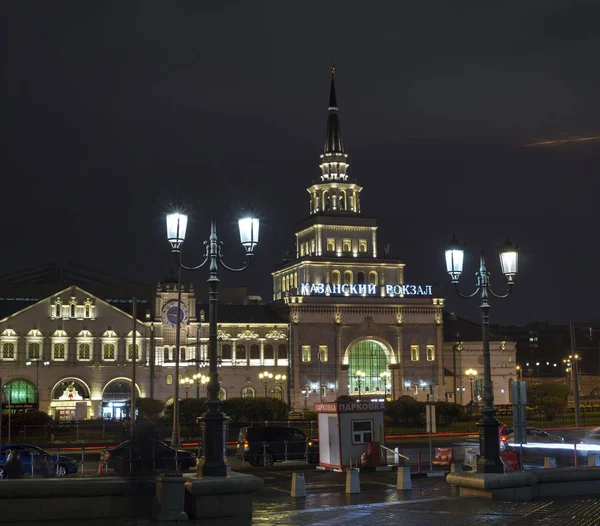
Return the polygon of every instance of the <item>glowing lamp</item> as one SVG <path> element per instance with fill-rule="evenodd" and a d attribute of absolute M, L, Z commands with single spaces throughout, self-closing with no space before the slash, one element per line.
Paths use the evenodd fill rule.
<path fill-rule="evenodd" d="M 518 246 L 507 239 L 500 251 L 500 258 L 501 268 L 509 283 L 512 283 L 515 275 L 518 271 Z"/>
<path fill-rule="evenodd" d="M 457 283 L 463 270 L 464 254 L 464 244 L 459 241 L 453 236 L 452 240 L 445 246 L 445 255 L 447 271 L 451 277 L 452 283 Z"/>
<path fill-rule="evenodd" d="M 259 237 L 259 219 L 249 216 L 250 217 L 243 218 L 239 220 L 239 227 L 241 243 L 245 249 L 248 255 L 252 255 L 255 247 L 257 245 Z"/>
<path fill-rule="evenodd" d="M 180 212 L 175 212 L 167 215 L 166 219 L 167 229 L 167 238 L 171 245 L 174 252 L 178 252 L 183 241 L 184 243 L 187 226 L 188 216 Z"/>

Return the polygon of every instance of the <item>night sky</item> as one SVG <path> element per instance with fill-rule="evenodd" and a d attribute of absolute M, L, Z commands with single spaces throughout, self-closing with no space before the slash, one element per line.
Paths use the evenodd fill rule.
<path fill-rule="evenodd" d="M 0 24 L 1 65 L 0 110 L 3 229 L 0 273 L 56 261 L 74 261 L 145 282 L 158 282 L 172 265 L 164 231 L 164 211 L 177 196 L 192 209 L 186 257 L 197 260 L 214 214 L 230 265 L 243 262 L 234 220 L 248 203 L 261 211 L 261 238 L 253 269 L 241 275 L 220 274 L 224 285 L 248 284 L 251 293 L 271 297 L 271 270 L 293 244 L 295 224 L 308 214 L 308 186 L 319 176 L 318 157 L 323 148 L 331 63 L 337 64 L 337 91 L 343 137 L 352 175 L 362 186 L 362 213 L 379 217 L 380 250 L 389 242 L 392 255 L 406 261 L 406 283 L 425 284 L 443 283 L 449 309 L 470 319 L 478 319 L 478 301 L 458 300 L 449 286 L 441 246 L 454 234 L 467 243 L 468 257 L 464 288 L 472 289 L 479 250 L 486 250 L 493 285 L 502 293 L 504 284 L 495 250 L 507 235 L 521 246 L 521 269 L 512 299 L 492 303 L 492 322 L 518 324 L 534 320 L 562 322 L 597 318 L 599 245 L 597 208 L 600 168 L 600 121 L 600 31 L 600 3 L 594 1 L 460 2 L 373 2 L 321 1 L 225 2 L 192 0 L 175 2 L 127 1 L 101 2 L 2 2 Z M 537 145 L 532 143 L 587 137 L 591 140 Z M 186 275 L 200 284 L 207 274 Z"/>

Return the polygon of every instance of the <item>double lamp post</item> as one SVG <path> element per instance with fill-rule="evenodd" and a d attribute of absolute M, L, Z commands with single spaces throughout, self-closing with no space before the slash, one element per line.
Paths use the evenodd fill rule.
<path fill-rule="evenodd" d="M 230 467 L 226 464 L 225 415 L 222 410 L 222 403 L 219 398 L 220 386 L 218 378 L 217 327 L 218 281 L 217 273 L 219 266 L 231 272 L 241 272 L 249 266 L 258 241 L 259 229 L 259 219 L 250 216 L 239 220 L 239 227 L 241 243 L 246 252 L 246 261 L 241 268 L 230 268 L 222 259 L 222 243 L 217 240 L 215 217 L 211 219 L 210 235 L 208 241 L 204 241 L 205 255 L 203 262 L 196 266 L 189 267 L 184 265 L 181 258 L 181 247 L 184 241 L 189 217 L 179 209 L 166 216 L 167 237 L 180 270 L 197 270 L 208 264 L 209 277 L 207 281 L 209 290 L 209 372 L 207 386 L 207 410 L 202 417 L 204 433 L 202 439 L 205 461 L 202 470 L 202 476 L 227 476 Z M 179 382 L 175 381 L 173 425 L 173 447 L 179 448 Z M 177 318 L 177 327 L 176 378 L 179 378 L 179 345 L 181 309 L 181 286 L 180 284 L 178 298 L 179 311 Z"/>
<path fill-rule="evenodd" d="M 499 431 L 498 433 L 499 422 L 495 417 L 493 386 L 491 376 L 489 333 L 489 314 L 490 306 L 488 302 L 489 296 L 501 299 L 508 297 L 512 291 L 515 276 L 518 270 L 518 246 L 507 240 L 499 253 L 502 272 L 506 278 L 508 286 L 505 294 L 499 295 L 493 292 L 490 285 L 490 274 L 487 270 L 483 253 L 480 258 L 479 270 L 476 274 L 477 278 L 477 286 L 475 292 L 466 296 L 459 290 L 459 278 L 463 270 L 464 252 L 464 245 L 454 238 L 445 246 L 445 255 L 447 270 L 458 295 L 463 298 L 470 298 L 480 295 L 481 322 L 483 353 L 483 403 L 482 416 L 479 423 L 480 457 L 477 471 L 485 473 L 504 473 L 504 467 L 500 457 Z"/>

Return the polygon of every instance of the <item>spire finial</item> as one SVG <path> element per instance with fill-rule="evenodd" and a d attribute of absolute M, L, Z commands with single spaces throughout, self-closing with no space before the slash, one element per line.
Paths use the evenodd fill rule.
<path fill-rule="evenodd" d="M 331 70 L 332 78 L 335 74 L 335 72 L 336 66 L 334 61 L 331 66 Z"/>

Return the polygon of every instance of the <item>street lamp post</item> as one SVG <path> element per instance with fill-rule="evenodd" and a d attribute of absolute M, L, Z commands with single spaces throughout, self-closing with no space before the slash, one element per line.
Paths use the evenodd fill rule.
<path fill-rule="evenodd" d="M 354 373 L 355 380 L 357 384 L 358 388 L 358 397 L 360 400 L 361 394 L 361 388 L 363 383 L 366 376 L 366 373 L 362 371 L 358 370 Z"/>
<path fill-rule="evenodd" d="M 269 385 L 273 379 L 274 375 L 269 372 L 265 371 L 263 372 L 262 372 L 258 375 L 261 382 L 264 388 L 264 393 L 265 399 L 268 395 L 267 391 Z"/>
<path fill-rule="evenodd" d="M 31 366 L 34 362 L 35 360 L 36 368 L 36 395 L 37 399 L 38 409 L 40 408 L 39 382 L 39 370 L 40 362 L 41 360 L 39 356 L 34 360 L 30 360 L 26 361 L 26 366 Z M 43 366 L 47 366 L 51 363 L 48 361 L 43 361 Z"/>
<path fill-rule="evenodd" d="M 474 400 L 473 391 L 473 382 L 475 377 L 478 374 L 476 370 L 470 368 L 465 371 L 465 374 L 468 378 L 470 382 L 470 398 L 471 404 Z"/>
<path fill-rule="evenodd" d="M 502 271 L 506 278 L 508 286 L 505 294 L 499 295 L 493 292 L 490 285 L 490 275 L 487 270 L 483 253 L 481 254 L 479 270 L 477 274 L 477 288 L 471 295 L 463 295 L 459 288 L 459 278 L 463 270 L 464 252 L 463 244 L 453 238 L 445 248 L 445 255 L 447 270 L 459 296 L 465 298 L 471 298 L 480 293 L 480 299 L 483 357 L 483 397 L 484 405 L 480 422 L 480 448 L 481 456 L 479 462 L 478 471 L 486 473 L 504 473 L 504 467 L 501 461 L 498 429 L 499 423 L 495 416 L 493 387 L 491 375 L 489 335 L 489 315 L 490 307 L 488 300 L 490 295 L 499 299 L 508 297 L 512 291 L 515 276 L 518 270 L 518 246 L 508 240 L 499 252 Z"/>
<path fill-rule="evenodd" d="M 575 407 L 575 423 L 576 427 L 580 427 L 580 409 L 579 386 L 579 382 L 578 363 L 581 358 L 578 354 L 573 355 L 569 355 L 568 360 L 563 360 L 571 370 L 572 375 L 573 379 L 574 401 Z"/>
<path fill-rule="evenodd" d="M 238 221 L 241 243 L 246 252 L 246 260 L 242 268 L 233 268 L 224 263 L 222 252 L 222 242 L 218 241 L 216 230 L 216 220 L 212 217 L 209 240 L 204 242 L 206 248 L 204 261 L 198 265 L 193 267 L 185 266 L 181 260 L 181 246 L 185 239 L 188 216 L 180 211 L 176 211 L 167 215 L 167 236 L 179 268 L 187 270 L 197 270 L 208 264 L 209 276 L 207 281 L 209 290 L 209 380 L 207 385 L 208 399 L 206 403 L 207 410 L 203 416 L 204 430 L 203 440 L 205 460 L 202 470 L 203 476 L 227 476 L 229 468 L 225 461 L 226 448 L 225 435 L 225 416 L 222 410 L 222 403 L 219 397 L 220 387 L 218 377 L 217 328 L 218 280 L 217 273 L 219 266 L 231 272 L 241 272 L 248 267 L 254 254 L 254 249 L 258 243 L 259 229 L 259 219 L 252 217 L 246 217 Z"/>
<path fill-rule="evenodd" d="M 380 378 L 382 379 L 384 386 L 384 399 L 388 400 L 387 399 L 388 387 L 391 374 L 388 370 L 384 372 L 380 373 Z"/>
<path fill-rule="evenodd" d="M 284 374 L 278 374 L 274 377 L 276 385 L 280 388 L 281 396 L 282 400 L 285 402 L 283 393 L 284 393 L 283 385 L 287 379 L 287 376 Z"/>
<path fill-rule="evenodd" d="M 517 365 L 516 368 L 517 376 L 519 380 L 519 381 L 523 381 L 523 373 L 522 369 L 520 365 Z"/>
<path fill-rule="evenodd" d="M 304 409 L 305 411 L 308 410 L 308 398 L 310 394 L 310 390 L 307 385 L 301 391 L 304 397 Z"/>

